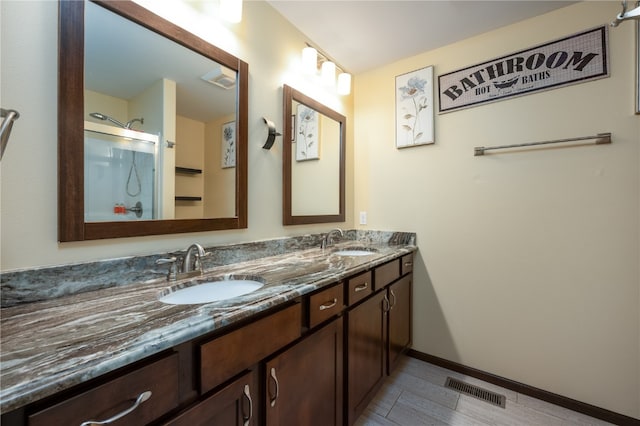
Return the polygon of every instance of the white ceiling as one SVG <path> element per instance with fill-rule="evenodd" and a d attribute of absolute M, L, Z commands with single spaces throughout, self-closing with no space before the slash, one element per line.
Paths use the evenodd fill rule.
<path fill-rule="evenodd" d="M 517 0 L 489 1 L 485 0 L 424 0 L 404 1 L 360 0 L 339 1 L 329 0 L 266 0 L 279 12 L 309 38 L 309 42 L 346 70 L 355 74 L 372 69 L 476 35 L 566 6 L 577 1 Z"/>
<path fill-rule="evenodd" d="M 139 95 L 159 81 L 165 78 L 176 82 L 176 108 L 178 114 L 199 121 L 208 122 L 214 118 L 234 114 L 236 110 L 236 90 L 226 90 L 205 81 L 201 78 L 206 74 L 220 69 L 219 64 L 136 24 L 89 1 L 86 5 L 85 28 L 85 89 L 127 100 Z"/>

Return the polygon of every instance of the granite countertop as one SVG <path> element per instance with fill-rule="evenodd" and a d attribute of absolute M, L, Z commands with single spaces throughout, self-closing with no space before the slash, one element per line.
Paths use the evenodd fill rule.
<path fill-rule="evenodd" d="M 0 358 L 0 411 L 4 413 L 25 405 L 187 341 L 264 311 L 352 275 L 416 250 L 414 245 L 363 244 L 357 241 L 338 244 L 327 250 L 309 249 L 207 269 L 204 275 L 214 277 L 229 274 L 258 276 L 265 280 L 265 286 L 250 294 L 227 300 L 197 305 L 169 305 L 158 301 L 159 294 L 169 287 L 179 285 L 182 281 L 170 283 L 164 279 L 91 291 L 44 301 L 4 308 L 0 309 L 2 344 Z M 377 251 L 368 256 L 349 257 L 332 254 L 336 248 L 364 245 Z"/>

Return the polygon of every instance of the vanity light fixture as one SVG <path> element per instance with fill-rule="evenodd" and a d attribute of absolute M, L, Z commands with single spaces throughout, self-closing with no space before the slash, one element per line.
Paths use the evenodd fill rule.
<path fill-rule="evenodd" d="M 242 18 L 242 14 L 243 0 L 220 0 L 220 14 L 223 19 L 229 22 L 234 23 L 239 23 Z"/>
<path fill-rule="evenodd" d="M 339 71 L 337 82 L 337 93 L 341 95 L 349 95 L 351 91 L 351 74 L 347 73 L 333 61 L 313 47 L 307 44 L 302 50 L 302 67 L 305 74 L 314 75 L 320 74 L 320 80 L 323 85 L 329 87 L 336 87 L 336 71 Z"/>
<path fill-rule="evenodd" d="M 323 85 L 329 87 L 335 86 L 336 72 L 336 64 L 330 61 L 326 61 L 322 63 L 321 70 L 321 80 Z"/>
<path fill-rule="evenodd" d="M 269 150 L 273 146 L 275 139 L 276 136 L 281 136 L 282 134 L 276 131 L 275 124 L 270 120 L 265 117 L 263 117 L 263 119 L 268 128 L 268 133 L 266 141 L 264 145 L 263 144 L 263 149 Z"/>
<path fill-rule="evenodd" d="M 317 71 L 318 57 L 318 53 L 316 49 L 312 47 L 308 46 L 302 49 L 302 64 L 304 72 L 308 74 L 315 74 Z"/>
<path fill-rule="evenodd" d="M 349 95 L 351 91 L 351 74 L 345 72 L 341 72 L 338 76 L 337 85 L 337 93 L 340 95 Z"/>

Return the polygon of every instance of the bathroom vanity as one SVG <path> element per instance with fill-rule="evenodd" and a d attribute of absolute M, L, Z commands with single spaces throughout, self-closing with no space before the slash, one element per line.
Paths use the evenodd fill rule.
<path fill-rule="evenodd" d="M 186 284 L 159 280 L 87 292 L 51 300 L 3 308 L 2 393 L 2 425 L 87 425 L 113 418 L 116 425 L 166 424 L 176 425 L 223 424 L 261 425 L 296 424 L 306 425 L 353 424 L 393 368 L 399 356 L 411 344 L 411 294 L 414 245 L 408 244 L 395 245 L 350 241 L 323 250 L 315 248 L 206 269 L 206 276 L 244 277 L 253 275 L 266 281 L 262 288 L 246 295 L 207 304 L 171 305 L 160 302 L 158 297 L 170 287 L 179 288 Z M 354 244 L 369 251 L 353 255 Z M 351 250 L 340 255 L 339 249 Z"/>

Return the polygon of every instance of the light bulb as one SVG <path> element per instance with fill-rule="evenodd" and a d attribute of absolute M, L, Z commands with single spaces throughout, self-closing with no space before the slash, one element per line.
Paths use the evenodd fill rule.
<path fill-rule="evenodd" d="M 220 14 L 222 18 L 229 22 L 234 23 L 239 23 L 242 18 L 242 6 L 243 8 L 242 0 L 220 0 Z"/>
<path fill-rule="evenodd" d="M 321 72 L 321 80 L 323 85 L 328 86 L 334 86 L 335 84 L 336 66 L 333 62 L 329 61 L 325 61 L 322 65 Z"/>
<path fill-rule="evenodd" d="M 343 95 L 349 95 L 351 91 L 351 74 L 343 72 L 338 75 L 337 86 L 337 90 L 338 94 Z"/>
<path fill-rule="evenodd" d="M 317 50 L 312 47 L 305 47 L 302 51 L 302 65 L 305 73 L 310 74 L 315 74 L 317 71 Z"/>

